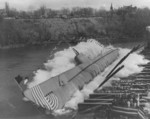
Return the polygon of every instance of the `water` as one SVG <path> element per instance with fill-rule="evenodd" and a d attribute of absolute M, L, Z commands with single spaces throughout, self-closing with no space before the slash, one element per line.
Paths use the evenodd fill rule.
<path fill-rule="evenodd" d="M 29 83 L 29 87 L 31 87 L 40 83 L 44 81 L 49 79 L 49 78 L 57 75 L 61 73 L 74 67 L 75 65 L 74 58 L 75 54 L 72 49 L 71 47 L 68 48 L 64 50 L 60 50 L 60 51 L 55 53 L 53 59 L 49 59 L 45 64 L 46 68 L 45 70 L 41 70 L 39 69 L 36 73 L 34 79 L 30 85 Z M 119 48 L 119 56 L 118 58 L 111 66 L 107 67 L 104 73 L 100 74 L 96 77 L 93 80 L 93 81 L 83 87 L 83 90 L 75 92 L 72 97 L 66 104 L 65 107 L 75 109 L 77 109 L 77 106 L 79 102 L 83 102 L 85 97 L 86 98 L 87 98 L 90 92 L 91 94 L 95 88 L 96 89 L 104 79 L 105 77 L 108 73 L 111 68 L 117 63 L 119 59 L 126 55 L 130 50 L 128 49 L 123 48 Z M 114 78 L 126 77 L 134 73 L 138 73 L 142 71 L 143 68 L 139 67 L 138 64 L 144 64 L 148 62 L 147 60 L 144 60 L 144 57 L 136 53 L 134 53 L 130 55 L 123 63 L 125 67 L 119 72 L 115 76 Z M 81 53 L 92 59 L 106 50 L 108 50 L 108 46 L 107 48 L 93 39 L 88 39 L 87 42 L 81 42 L 75 46 L 74 47 L 75 49 Z M 62 114 L 63 112 L 64 114 L 64 110 L 56 110 L 56 113 Z M 107 81 L 107 85 L 110 85 L 109 81 L 108 83 Z M 114 48 L 111 46 L 109 46 L 109 48 Z"/>
<path fill-rule="evenodd" d="M 52 45 L 41 47 L 40 46 L 20 48 L 7 50 L 0 50 L 0 81 L 1 79 L 0 86 L 0 119 L 8 118 L 15 119 L 29 119 L 27 118 L 34 119 L 45 119 L 50 117 L 45 116 L 45 114 L 41 112 L 37 109 L 37 107 L 32 104 L 31 103 L 22 101 L 22 97 L 23 97 L 20 90 L 13 79 L 16 76 L 19 74 L 23 76 L 32 76 L 32 72 L 36 70 L 38 68 L 43 66 L 43 62 L 45 62 L 48 58 L 52 49 L 54 48 L 55 44 L 52 44 Z M 67 45 L 62 45 L 61 48 L 65 47 Z"/>
<path fill-rule="evenodd" d="M 20 90 L 14 81 L 13 78 L 19 74 L 25 77 L 26 76 L 32 77 L 32 72 L 43 66 L 43 63 L 49 59 L 50 53 L 55 46 L 55 44 L 53 44 L 48 46 L 42 47 L 38 46 L 34 47 L 30 47 L 20 48 L 8 50 L 0 50 L 0 81 L 1 79 L 0 88 L 0 119 L 8 118 L 15 119 L 41 119 L 46 119 L 51 117 L 52 119 L 52 116 L 46 116 L 44 112 L 40 109 L 36 109 L 38 108 L 29 102 L 24 102 L 22 99 L 23 97 Z M 61 44 L 61 46 L 56 51 L 64 49 L 64 47 L 68 47 L 67 44 Z"/>

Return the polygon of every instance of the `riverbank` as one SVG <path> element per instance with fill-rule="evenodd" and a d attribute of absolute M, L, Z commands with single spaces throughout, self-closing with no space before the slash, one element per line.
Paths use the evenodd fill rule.
<path fill-rule="evenodd" d="M 29 45 L 43 45 L 62 42 L 70 44 L 75 44 L 81 41 L 85 41 L 90 38 L 91 38 L 95 39 L 104 44 L 127 42 L 143 41 L 144 38 L 145 40 L 145 35 L 141 35 L 141 37 L 131 37 L 127 36 L 117 29 L 123 29 L 121 25 L 120 26 L 120 21 L 115 20 L 114 18 L 111 22 L 105 21 L 107 20 L 101 17 L 90 17 L 88 18 L 71 18 L 65 19 L 61 18 L 41 19 L 5 19 L 2 21 L 0 21 L 0 49 L 5 49 L 23 47 Z"/>
<path fill-rule="evenodd" d="M 87 37 L 85 38 L 94 37 L 99 37 L 99 34 L 105 32 L 104 28 L 103 24 L 102 26 L 103 20 L 100 18 L 77 18 L 65 19 L 57 18 L 53 18 L 51 19 L 6 19 L 0 22 L 0 47 L 5 49 L 6 48 L 16 47 L 25 45 L 38 44 L 53 43 L 57 43 L 61 41 L 64 42 L 75 42 L 79 40 L 81 36 L 82 37 Z"/>
<path fill-rule="evenodd" d="M 0 50 L 12 49 L 17 48 L 25 47 L 32 46 L 30 47 L 34 46 L 32 47 L 39 46 L 43 47 L 52 45 L 57 46 L 57 44 L 60 44 L 57 42 L 45 42 L 47 43 L 41 43 L 43 44 L 40 43 L 24 45 L 26 44 L 13 45 L 1 46 L 0 45 Z M 129 42 L 117 43 L 110 43 L 105 41 L 101 41 L 97 40 L 104 45 L 112 45 L 116 47 L 128 48 L 129 48 L 129 49 L 134 47 L 132 46 L 136 46 L 140 44 L 147 44 L 147 41 L 146 40 L 142 41 Z M 73 46 L 77 44 L 79 42 L 63 42 L 62 40 L 61 44 L 65 44 L 69 46 Z"/>

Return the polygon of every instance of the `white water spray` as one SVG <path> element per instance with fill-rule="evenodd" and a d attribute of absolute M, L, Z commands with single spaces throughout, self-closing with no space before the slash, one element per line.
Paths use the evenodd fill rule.
<path fill-rule="evenodd" d="M 67 48 L 69 49 L 64 49 L 63 51 L 59 51 L 54 54 L 54 58 L 53 59 L 49 59 L 44 65 L 45 65 L 45 70 L 43 70 L 39 69 L 36 73 L 35 71 L 35 76 L 33 77 L 33 81 L 27 86 L 30 88 L 55 76 L 74 67 L 75 65 L 74 59 L 75 55 L 74 51 L 73 53 L 72 47 Z M 130 51 L 129 49 L 125 49 L 119 48 L 119 58 L 113 64 L 106 68 L 104 72 L 99 75 L 92 81 L 88 84 L 84 86 L 83 90 L 79 91 L 79 90 L 72 96 L 71 100 L 66 103 L 65 107 L 70 108 L 77 109 L 77 105 L 79 102 L 83 102 L 85 98 L 87 98 L 99 85 L 105 78 L 106 76 L 109 72 L 115 65 L 118 61 Z M 124 77 L 128 76 L 134 73 L 138 73 L 142 71 L 143 69 L 137 65 L 141 64 L 145 64 L 149 62 L 141 55 L 137 53 L 134 53 L 130 55 L 123 63 L 125 66 L 125 68 L 117 73 L 114 77 L 117 79 L 117 78 Z M 73 48 L 75 48 L 79 53 L 83 53 L 84 54 L 88 57 L 92 59 L 94 58 L 103 52 L 106 48 L 105 46 L 92 39 L 91 39 L 86 42 L 81 42 L 75 46 Z M 109 47 L 113 48 L 112 46 L 108 46 L 107 48 Z M 108 85 L 108 83 L 104 84 L 107 85 Z"/>
<path fill-rule="evenodd" d="M 72 108 L 77 109 L 77 104 L 83 102 L 85 98 L 88 98 L 89 94 L 92 94 L 94 90 L 98 88 L 98 87 L 102 82 L 113 67 L 118 63 L 120 59 L 126 55 L 130 50 L 129 49 L 125 49 L 119 48 L 119 58 L 111 65 L 106 68 L 105 71 L 96 77 L 95 77 L 93 81 L 92 81 L 88 84 L 84 86 L 83 90 L 79 91 L 77 91 L 71 100 L 68 103 L 67 101 L 66 107 L 68 107 Z M 115 75 L 105 84 L 104 85 L 104 86 L 108 85 L 106 86 L 110 85 L 110 81 L 113 80 L 119 80 L 119 78 L 124 77 L 126 77 L 132 74 L 136 73 L 140 73 L 143 69 L 144 68 L 137 66 L 140 64 L 147 64 L 149 61 L 143 58 L 145 57 L 136 53 L 134 53 L 132 54 L 121 64 L 125 66 L 122 70 L 121 70 Z M 75 95 L 78 95 L 78 99 L 79 98 L 81 99 L 76 100 L 76 96 Z M 83 95 L 84 96 L 79 96 L 79 95 Z M 76 102 L 78 103 L 73 103 Z"/>
<path fill-rule="evenodd" d="M 79 53 L 83 53 L 84 54 L 88 57 L 92 59 L 94 58 L 103 52 L 104 48 L 105 49 L 103 45 L 92 39 L 90 39 L 86 42 L 81 42 L 77 45 L 73 47 L 69 47 L 68 49 L 65 49 L 61 51 L 56 52 L 53 59 L 49 59 L 44 65 L 45 65 L 45 70 L 42 70 L 40 69 L 35 72 L 35 76 L 33 77 L 33 81 L 30 83 L 29 83 L 28 87 L 30 88 L 53 77 L 72 68 L 75 66 L 75 62 L 74 60 L 75 54 L 72 48 L 75 48 Z"/>

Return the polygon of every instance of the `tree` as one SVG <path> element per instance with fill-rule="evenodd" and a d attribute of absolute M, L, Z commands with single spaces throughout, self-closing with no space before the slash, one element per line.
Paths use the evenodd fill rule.
<path fill-rule="evenodd" d="M 118 9 L 116 13 L 117 13 L 118 17 L 119 15 L 122 21 L 123 23 L 128 15 L 130 18 L 132 15 L 136 13 L 137 8 L 136 7 L 132 7 L 132 5 L 128 6 L 124 6 Z"/>
<path fill-rule="evenodd" d="M 47 13 L 48 18 L 53 18 L 57 16 L 57 11 L 55 10 L 49 9 Z"/>
<path fill-rule="evenodd" d="M 61 8 L 61 12 L 60 10 L 61 14 L 65 15 L 69 15 L 70 14 L 70 10 L 67 8 L 63 8 L 62 10 Z"/>
<path fill-rule="evenodd" d="M 3 20 L 3 16 L 1 14 L 0 16 L 0 22 L 4 21 Z"/>
<path fill-rule="evenodd" d="M 10 14 L 10 8 L 8 3 L 6 1 L 5 4 L 5 10 L 8 17 Z"/>
<path fill-rule="evenodd" d="M 41 6 L 39 10 L 40 16 L 41 17 L 46 17 L 46 8 L 43 4 L 43 6 Z"/>
<path fill-rule="evenodd" d="M 42 18 L 45 17 L 43 18 L 47 17 L 46 11 L 46 7 L 45 6 L 41 6 L 38 10 L 34 11 L 34 18 Z"/>
<path fill-rule="evenodd" d="M 107 11 L 104 9 L 100 9 L 96 11 L 95 15 L 98 17 L 106 17 L 107 15 Z"/>

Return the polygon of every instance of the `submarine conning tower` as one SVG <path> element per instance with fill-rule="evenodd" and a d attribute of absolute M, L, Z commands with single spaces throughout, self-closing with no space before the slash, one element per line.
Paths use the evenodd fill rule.
<path fill-rule="evenodd" d="M 74 59 L 77 65 L 78 65 L 85 62 L 90 62 L 90 61 L 89 57 L 85 56 L 83 53 L 79 53 L 75 48 L 72 48 L 74 52 L 76 55 Z"/>

